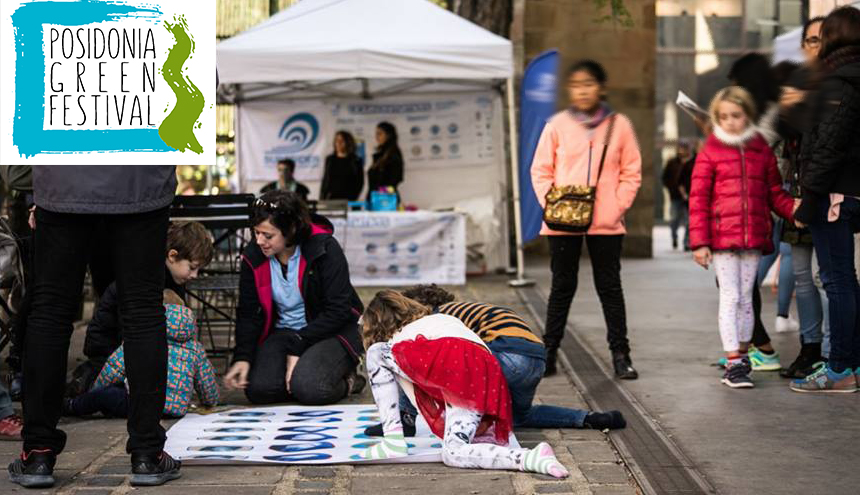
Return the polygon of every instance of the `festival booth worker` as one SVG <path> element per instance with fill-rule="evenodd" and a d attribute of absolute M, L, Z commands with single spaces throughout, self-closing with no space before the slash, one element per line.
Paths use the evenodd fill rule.
<path fill-rule="evenodd" d="M 257 200 L 252 216 L 254 240 L 245 250 L 242 257 L 234 361 L 224 380 L 226 388 L 243 389 L 249 401 L 256 404 L 269 404 L 293 400 L 305 405 L 324 405 L 338 402 L 352 392 L 359 393 L 367 381 L 355 373 L 363 348 L 357 323 L 364 307 L 350 282 L 347 260 L 333 233 L 333 225 L 324 217 L 311 213 L 296 193 L 272 190 Z"/>

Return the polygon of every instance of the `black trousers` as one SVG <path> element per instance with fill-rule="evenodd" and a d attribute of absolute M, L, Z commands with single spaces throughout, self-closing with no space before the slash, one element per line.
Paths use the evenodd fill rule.
<path fill-rule="evenodd" d="M 753 292 L 754 327 L 752 338 L 752 344 L 758 347 L 770 343 L 771 341 L 761 318 L 762 304 L 760 289 L 757 280 Z"/>
<path fill-rule="evenodd" d="M 346 376 L 356 368 L 356 363 L 337 338 L 331 338 L 318 342 L 302 353 L 291 377 L 290 394 L 286 389 L 286 361 L 294 342 L 291 330 L 273 330 L 273 332 L 258 348 L 250 371 L 246 393 L 248 400 L 255 404 L 266 404 L 286 402 L 291 399 L 306 405 L 326 405 L 336 403 L 349 394 Z"/>
<path fill-rule="evenodd" d="M 546 331 L 544 336 L 545 344 L 548 349 L 558 348 L 564 335 L 571 304 L 577 290 L 579 265 L 582 251 L 583 239 L 588 246 L 588 250 L 592 265 L 594 282 L 601 304 L 607 328 L 607 341 L 612 352 L 629 353 L 630 349 L 627 337 L 626 311 L 620 275 L 621 266 L 620 259 L 624 235 L 605 236 L 601 235 L 565 235 L 563 236 L 548 236 L 551 252 L 552 283 L 547 309 Z"/>
<path fill-rule="evenodd" d="M 130 388 L 127 451 L 145 454 L 157 454 L 164 448 L 165 432 L 160 423 L 165 400 L 167 353 L 165 317 L 162 301 L 164 282 L 164 257 L 169 214 L 167 208 L 145 213 L 120 215 L 85 215 L 56 213 L 36 208 L 35 265 L 32 305 L 25 337 L 23 361 L 24 450 L 49 449 L 57 454 L 63 450 L 67 435 L 56 427 L 61 414 L 72 325 L 80 303 L 85 272 L 90 253 L 105 251 L 114 261 L 124 343 L 126 373 Z M 103 222 L 106 234 L 101 244 L 95 241 L 99 222 Z"/>

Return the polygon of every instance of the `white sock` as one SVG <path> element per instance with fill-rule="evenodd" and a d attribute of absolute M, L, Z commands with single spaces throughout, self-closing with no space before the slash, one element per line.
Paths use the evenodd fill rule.
<path fill-rule="evenodd" d="M 385 433 L 382 441 L 368 448 L 360 455 L 363 459 L 374 460 L 404 457 L 408 455 L 408 445 L 405 439 L 402 429 L 398 431 Z"/>
<path fill-rule="evenodd" d="M 519 468 L 523 471 L 549 475 L 558 478 L 565 478 L 569 476 L 569 472 L 556 458 L 550 445 L 545 442 L 540 442 L 535 448 L 531 449 L 523 456 L 522 464 Z"/>

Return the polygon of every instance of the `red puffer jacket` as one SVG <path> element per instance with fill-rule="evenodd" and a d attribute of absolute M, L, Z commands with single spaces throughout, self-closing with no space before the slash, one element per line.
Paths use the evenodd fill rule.
<path fill-rule="evenodd" d="M 709 247 L 713 250 L 761 250 L 765 255 L 773 251 L 771 210 L 792 222 L 794 200 L 781 186 L 782 181 L 774 154 L 764 139 L 752 130 L 741 136 L 730 136 L 715 126 L 715 132 L 708 139 L 703 150 L 698 156 L 693 173 L 690 200 L 690 218 L 689 227 L 691 248 Z"/>

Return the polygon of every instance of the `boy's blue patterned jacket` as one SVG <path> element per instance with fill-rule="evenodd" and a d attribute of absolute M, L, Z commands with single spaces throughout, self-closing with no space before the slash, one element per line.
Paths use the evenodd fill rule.
<path fill-rule="evenodd" d="M 197 329 L 193 312 L 189 307 L 173 304 L 165 304 L 168 345 L 168 365 L 166 397 L 164 415 L 172 417 L 185 416 L 192 397 L 192 393 L 195 389 L 201 401 L 206 406 L 216 405 L 219 400 L 219 391 L 214 370 L 201 343 L 196 340 Z M 124 349 L 121 345 L 110 357 L 93 386 L 94 389 L 117 383 L 123 383 L 125 379 Z"/>

